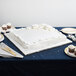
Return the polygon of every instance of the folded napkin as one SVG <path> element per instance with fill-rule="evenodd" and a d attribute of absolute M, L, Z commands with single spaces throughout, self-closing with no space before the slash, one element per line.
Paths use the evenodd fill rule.
<path fill-rule="evenodd" d="M 23 58 L 23 56 L 17 52 L 10 48 L 10 50 L 16 54 L 16 56 L 15 56 L 9 52 L 1 48 L 3 46 L 4 48 L 4 46 L 8 47 L 6 44 L 2 43 L 0 43 L 0 56 L 5 57 L 14 57 Z M 6 48 L 5 47 L 5 49 L 6 49 Z"/>

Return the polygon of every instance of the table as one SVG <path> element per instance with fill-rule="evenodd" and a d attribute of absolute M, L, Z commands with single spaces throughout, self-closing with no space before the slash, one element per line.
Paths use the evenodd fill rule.
<path fill-rule="evenodd" d="M 64 49 L 70 44 L 76 45 L 76 43 L 74 42 L 72 43 L 70 43 L 65 45 L 50 49 L 42 51 L 41 52 L 32 54 L 26 56 L 25 55 L 23 59 L 15 58 L 4 58 L 0 57 L 0 74 L 2 74 L 2 76 L 5 76 L 7 73 L 7 76 L 13 76 L 17 75 L 22 76 L 38 76 L 43 75 L 41 76 L 49 74 L 52 75 L 53 73 L 53 75 L 57 73 L 59 76 L 60 72 L 64 74 L 64 75 L 70 73 L 68 74 L 72 74 L 73 71 L 74 73 L 76 66 L 75 67 L 76 63 L 76 58 L 73 58 L 68 56 L 64 53 Z M 23 53 L 19 51 L 19 49 L 11 42 L 5 37 L 5 39 L 6 40 L 2 41 L 12 48 L 23 55 Z M 64 27 L 54 27 L 59 30 L 63 28 Z M 18 26 L 17 28 L 19 28 Z"/>

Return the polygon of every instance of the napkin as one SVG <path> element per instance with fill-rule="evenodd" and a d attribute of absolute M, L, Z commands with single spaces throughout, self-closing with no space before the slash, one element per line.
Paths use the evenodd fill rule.
<path fill-rule="evenodd" d="M 2 56 L 2 57 L 9 57 L 10 58 L 10 57 L 18 57 L 18 58 L 23 58 L 23 56 L 19 53 L 10 48 L 17 55 L 15 56 L 10 53 L 2 49 L 2 48 L 0 48 L 0 56 Z M 6 44 L 2 43 L 3 44 L 3 47 L 5 45 L 7 46 Z M 0 43 L 1 44 L 1 43 Z M 1 46 L 1 45 L 0 45 Z"/>

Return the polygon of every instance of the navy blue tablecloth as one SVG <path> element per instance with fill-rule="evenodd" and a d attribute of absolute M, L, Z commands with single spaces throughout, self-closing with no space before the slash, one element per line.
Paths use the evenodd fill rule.
<path fill-rule="evenodd" d="M 9 61 L 7 60 L 11 61 L 10 60 L 12 61 L 15 60 L 13 61 L 18 60 L 16 61 L 20 60 L 18 61 L 27 60 L 75 60 L 76 58 L 73 58 L 68 56 L 64 53 L 64 49 L 70 44 L 67 44 L 54 48 L 46 50 L 36 53 L 25 56 L 24 55 L 22 52 L 20 52 L 20 50 L 11 42 L 5 37 L 5 40 L 3 42 L 5 43 L 16 51 L 20 53 L 25 57 L 23 59 L 15 58 L 0 58 L 0 60 Z M 63 28 L 64 27 L 54 27 L 59 30 Z M 69 43 L 75 45 L 76 45 L 76 44 L 74 41 L 73 43 Z M 19 28 L 18 26 L 17 28 Z"/>
<path fill-rule="evenodd" d="M 5 76 L 5 75 L 8 76 L 16 76 L 14 75 L 23 76 L 47 76 L 49 75 L 47 74 L 52 75 L 54 76 L 55 74 L 59 76 L 59 75 L 61 76 L 60 72 L 61 73 L 64 75 L 70 75 L 68 74 L 73 75 L 75 73 L 76 65 L 76 58 L 74 58 L 67 56 L 64 52 L 64 50 L 69 44 L 64 45 L 54 48 L 42 51 L 37 53 L 31 54 L 26 56 L 21 52 L 20 51 L 16 46 L 5 37 L 5 39 L 6 40 L 2 41 L 12 48 L 23 55 L 24 55 L 24 58 L 23 59 L 17 58 L 4 58 L 0 57 L 0 75 Z M 59 30 L 63 28 L 64 27 L 54 27 Z M 76 45 L 76 44 L 74 41 L 73 43 L 69 43 L 75 45 Z"/>

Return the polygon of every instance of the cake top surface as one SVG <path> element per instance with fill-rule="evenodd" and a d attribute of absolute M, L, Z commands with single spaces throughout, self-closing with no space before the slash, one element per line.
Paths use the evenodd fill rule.
<path fill-rule="evenodd" d="M 54 28 L 52 26 L 44 24 L 40 25 L 35 24 L 35 25 L 30 26 L 25 28 L 20 29 L 16 29 L 12 31 L 13 34 L 18 37 L 23 41 L 28 44 L 32 44 L 37 42 L 40 41 L 51 39 L 55 39 L 53 38 L 57 39 L 56 38 L 66 37 L 64 35 Z"/>

